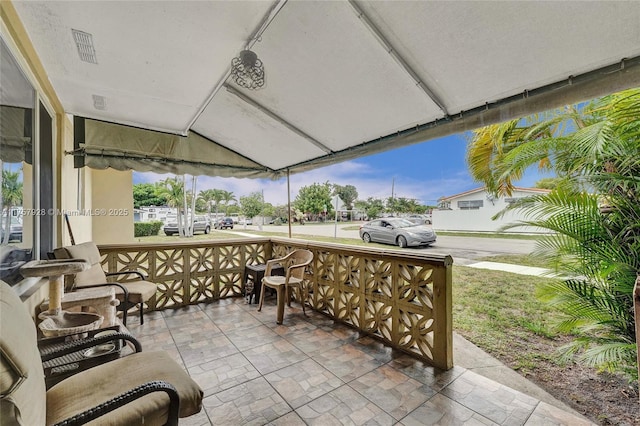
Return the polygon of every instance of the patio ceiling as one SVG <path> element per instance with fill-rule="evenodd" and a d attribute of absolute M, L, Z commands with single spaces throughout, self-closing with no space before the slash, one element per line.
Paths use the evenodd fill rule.
<path fill-rule="evenodd" d="M 98 142 L 84 134 L 88 154 L 101 154 L 100 162 L 86 163 L 95 167 L 157 169 L 148 164 L 154 155 L 172 157 L 172 149 L 153 150 L 144 145 L 161 139 L 168 147 L 187 144 L 194 149 L 171 164 L 172 171 L 229 176 L 278 177 L 288 169 L 297 172 L 450 134 L 640 85 L 640 2 L 581 2 L 275 1 L 162 1 L 84 1 L 13 1 L 16 10 L 42 62 L 66 112 L 89 119 L 130 126 L 140 144 L 129 143 L 126 131 L 103 129 Z M 250 47 L 265 64 L 266 86 L 254 91 L 239 88 L 229 77 L 231 60 L 245 47 Z M 71 30 L 91 34 L 97 64 L 81 61 Z M 205 156 L 201 144 L 214 144 Z"/>

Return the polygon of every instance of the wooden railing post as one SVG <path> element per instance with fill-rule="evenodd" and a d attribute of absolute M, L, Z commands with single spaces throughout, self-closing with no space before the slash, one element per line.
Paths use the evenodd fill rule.
<path fill-rule="evenodd" d="M 453 339 L 452 316 L 452 263 L 451 258 L 448 258 L 443 267 L 437 269 L 437 274 L 440 278 L 435 280 L 434 291 L 434 347 L 433 362 L 435 366 L 447 370 L 453 367 Z"/>

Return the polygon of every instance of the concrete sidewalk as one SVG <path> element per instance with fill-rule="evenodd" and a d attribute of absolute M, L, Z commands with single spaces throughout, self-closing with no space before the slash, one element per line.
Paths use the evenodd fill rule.
<path fill-rule="evenodd" d="M 494 262 L 480 261 L 482 262 L 467 263 L 464 266 L 482 269 L 495 270 L 525 275 L 549 277 L 549 278 L 558 277 L 558 275 L 551 270 L 546 268 L 534 267 L 510 264 Z"/>

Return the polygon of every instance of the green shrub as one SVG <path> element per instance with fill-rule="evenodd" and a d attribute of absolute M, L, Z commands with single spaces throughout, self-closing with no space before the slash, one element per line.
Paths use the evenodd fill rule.
<path fill-rule="evenodd" d="M 134 237 L 151 236 L 159 235 L 158 234 L 163 225 L 162 221 L 154 221 L 150 222 L 134 222 Z"/>

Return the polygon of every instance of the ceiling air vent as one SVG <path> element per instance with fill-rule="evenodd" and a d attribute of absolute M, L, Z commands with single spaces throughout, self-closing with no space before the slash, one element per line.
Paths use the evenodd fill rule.
<path fill-rule="evenodd" d="M 78 50 L 79 56 L 81 60 L 90 63 L 97 64 L 97 58 L 92 39 L 92 35 L 78 30 L 72 29 L 72 33 Z"/>
<path fill-rule="evenodd" d="M 98 110 L 106 110 L 106 98 L 102 96 L 93 94 L 95 95 L 92 95 L 93 98 L 94 108 Z"/>

